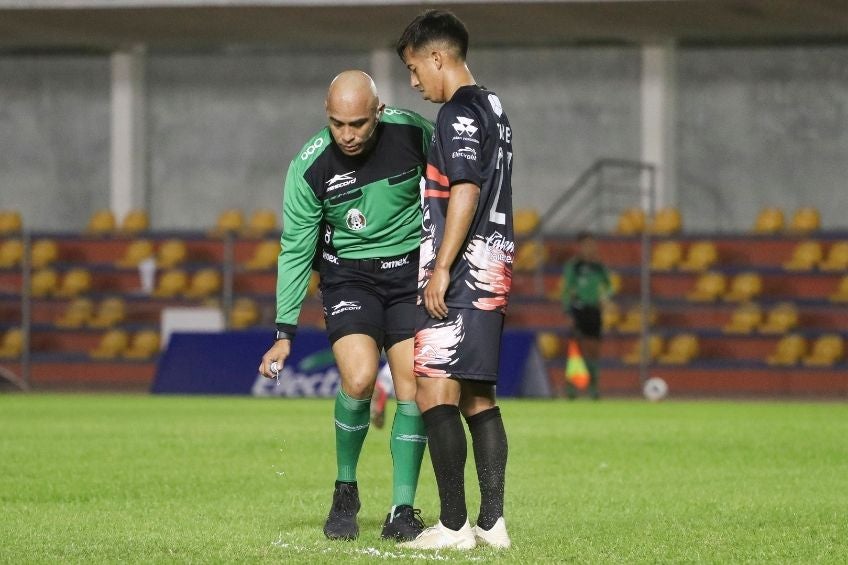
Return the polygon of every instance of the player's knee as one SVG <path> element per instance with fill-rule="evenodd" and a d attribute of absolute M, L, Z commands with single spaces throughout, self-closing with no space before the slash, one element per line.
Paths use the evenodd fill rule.
<path fill-rule="evenodd" d="M 345 393 L 352 398 L 359 399 L 363 399 L 370 398 L 373 393 L 375 381 L 375 375 L 356 374 L 347 376 L 342 379 L 342 387 Z"/>

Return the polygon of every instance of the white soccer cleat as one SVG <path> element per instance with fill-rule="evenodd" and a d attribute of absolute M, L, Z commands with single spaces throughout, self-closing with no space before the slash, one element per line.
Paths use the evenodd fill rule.
<path fill-rule="evenodd" d="M 507 531 L 504 518 L 500 517 L 490 530 L 485 530 L 477 526 L 473 528 L 474 535 L 477 543 L 481 545 L 487 545 L 499 549 L 508 549 L 511 545 L 511 541 Z"/>
<path fill-rule="evenodd" d="M 430 549 L 434 550 L 443 549 L 448 549 L 467 550 L 472 549 L 476 546 L 476 542 L 474 532 L 467 519 L 465 523 L 458 531 L 449 529 L 439 521 L 436 525 L 425 529 L 414 540 L 399 544 L 398 547 L 412 549 Z"/>

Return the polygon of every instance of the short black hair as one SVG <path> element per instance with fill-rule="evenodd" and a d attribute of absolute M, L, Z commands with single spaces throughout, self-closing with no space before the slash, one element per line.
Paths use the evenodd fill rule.
<path fill-rule="evenodd" d="M 405 51 L 408 47 L 414 51 L 434 41 L 443 41 L 455 48 L 461 59 L 465 60 L 467 54 L 469 39 L 468 31 L 462 21 L 451 12 L 439 10 L 428 10 L 414 19 L 406 28 L 396 44 L 397 53 L 403 60 Z"/>
<path fill-rule="evenodd" d="M 590 239 L 594 239 L 594 235 L 591 231 L 585 230 L 583 230 L 577 233 L 577 241 L 582 243 L 582 242 L 587 240 Z"/>

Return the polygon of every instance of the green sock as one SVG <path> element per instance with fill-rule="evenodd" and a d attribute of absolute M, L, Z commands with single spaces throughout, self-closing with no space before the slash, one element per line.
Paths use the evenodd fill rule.
<path fill-rule="evenodd" d="M 334 414 L 335 418 L 337 465 L 337 480 L 344 482 L 356 482 L 356 470 L 359 457 L 370 423 L 370 399 L 357 400 L 350 397 L 340 388 L 336 397 Z"/>
<path fill-rule="evenodd" d="M 426 445 L 427 437 L 421 413 L 414 401 L 398 401 L 391 432 L 390 446 L 393 462 L 393 485 L 392 502 L 393 506 L 408 505 L 413 505 L 416 492 L 422 458 Z"/>
<path fill-rule="evenodd" d="M 597 398 L 599 395 L 598 387 L 599 367 L 597 361 L 590 360 L 586 360 L 586 365 L 590 376 L 589 387 L 589 393 L 592 398 Z"/>

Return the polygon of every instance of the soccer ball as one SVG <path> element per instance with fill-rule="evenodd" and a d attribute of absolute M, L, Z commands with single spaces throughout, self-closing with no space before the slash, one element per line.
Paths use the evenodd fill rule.
<path fill-rule="evenodd" d="M 665 398 L 668 392 L 668 385 L 662 378 L 656 377 L 650 377 L 644 384 L 643 389 L 643 393 L 646 399 L 653 402 L 660 401 Z"/>

